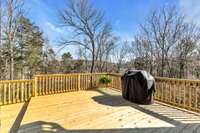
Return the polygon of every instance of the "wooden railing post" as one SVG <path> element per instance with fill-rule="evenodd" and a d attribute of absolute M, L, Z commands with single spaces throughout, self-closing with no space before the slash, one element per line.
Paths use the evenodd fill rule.
<path fill-rule="evenodd" d="M 37 76 L 35 76 L 34 81 L 34 95 L 36 98 L 37 94 L 37 88 L 38 84 L 37 86 L 38 80 Z"/>
<path fill-rule="evenodd" d="M 80 87 L 80 74 L 78 74 L 78 90 L 79 92 L 81 88 Z"/>

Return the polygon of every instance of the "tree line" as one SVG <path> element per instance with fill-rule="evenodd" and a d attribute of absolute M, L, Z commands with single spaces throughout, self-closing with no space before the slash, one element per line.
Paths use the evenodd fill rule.
<path fill-rule="evenodd" d="M 186 16 L 179 12 L 176 7 L 164 7 L 160 9 L 153 11 L 147 18 L 144 24 L 141 24 L 139 34 L 134 37 L 134 40 L 131 45 L 134 50 L 135 54 L 135 62 L 138 68 L 147 70 L 154 75 L 157 75 L 162 77 L 187 78 L 200 78 L 200 31 L 199 26 L 187 21 Z"/>
<path fill-rule="evenodd" d="M 104 14 L 96 9 L 94 7 L 89 0 L 83 0 L 73 1 L 71 0 L 66 7 L 60 14 L 63 25 L 73 29 L 74 36 L 73 40 L 68 38 L 63 42 L 63 46 L 74 45 L 78 45 L 82 54 L 82 58 L 85 60 L 92 60 L 90 72 L 106 70 L 108 62 L 112 62 L 115 64 L 110 66 L 114 72 L 119 72 L 128 69 L 139 69 L 148 71 L 155 76 L 183 78 L 200 78 L 200 31 L 199 26 L 187 21 L 186 16 L 180 12 L 178 10 L 175 6 L 165 6 L 159 9 L 152 11 L 147 17 L 144 23 L 139 25 L 140 29 L 137 34 L 133 37 L 133 41 L 124 41 L 113 34 L 112 25 L 104 19 Z"/>
<path fill-rule="evenodd" d="M 34 75 L 38 74 L 61 73 L 84 72 L 122 72 L 128 69 L 135 69 L 146 70 L 155 76 L 182 78 L 200 78 L 200 47 L 199 43 L 200 37 L 200 31 L 198 26 L 186 20 L 186 16 L 179 12 L 176 7 L 166 6 L 151 12 L 147 17 L 144 23 L 140 24 L 138 33 L 133 37 L 132 41 L 128 41 L 115 35 L 112 25 L 105 17 L 105 13 L 95 8 L 90 0 L 68 0 L 64 8 L 59 13 L 58 17 L 63 27 L 70 27 L 72 37 L 64 37 L 61 41 L 61 49 L 70 45 L 77 46 L 77 57 L 75 60 L 69 52 L 63 53 L 61 57 L 58 57 L 54 49 L 50 47 L 48 40 L 44 35 L 40 28 L 25 15 L 24 2 L 23 0 L 0 0 L 0 79 L 20 79 L 33 78 Z"/>
<path fill-rule="evenodd" d="M 72 58 L 71 53 L 64 53 L 61 59 L 58 59 L 56 54 L 54 50 L 49 46 L 48 39 L 44 37 L 44 34 L 38 26 L 27 17 L 25 15 L 26 10 L 24 8 L 24 0 L 0 0 L 0 79 L 2 80 L 9 79 L 13 80 L 14 79 L 28 79 L 33 78 L 33 76 L 37 74 L 58 73 L 62 73 L 67 71 L 65 70 L 71 70 L 75 69 L 75 66 L 71 67 L 68 63 Z"/>

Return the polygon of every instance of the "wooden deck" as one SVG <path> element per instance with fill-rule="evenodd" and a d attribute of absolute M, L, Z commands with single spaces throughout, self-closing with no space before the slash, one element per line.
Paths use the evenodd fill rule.
<path fill-rule="evenodd" d="M 158 103 L 151 105 L 137 105 L 129 102 L 123 99 L 120 92 L 109 89 L 97 89 L 97 90 L 70 92 L 66 93 L 35 97 L 32 98 L 29 103 L 21 104 L 17 104 L 5 106 L 2 106 L 3 113 L 1 113 L 1 120 L 3 117 L 1 133 L 7 132 L 30 133 L 81 133 L 85 132 L 94 133 L 136 133 L 140 132 L 145 133 L 189 133 L 191 132 L 196 133 L 200 133 L 200 116 L 181 110 L 174 108 Z M 13 110 L 9 112 L 9 110 Z"/>

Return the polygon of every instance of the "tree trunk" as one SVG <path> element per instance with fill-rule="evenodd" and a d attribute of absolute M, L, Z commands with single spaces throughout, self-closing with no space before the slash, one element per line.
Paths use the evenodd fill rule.
<path fill-rule="evenodd" d="M 14 63 L 13 50 L 13 46 L 11 42 L 10 43 L 10 80 L 13 80 L 14 78 Z"/>
<path fill-rule="evenodd" d="M 185 64 L 181 63 L 180 64 L 179 77 L 179 78 L 183 78 L 184 76 L 184 65 Z"/>
<path fill-rule="evenodd" d="M 91 38 L 92 46 L 92 61 L 90 73 L 93 73 L 94 69 L 95 61 L 95 44 L 93 40 Z"/>
<path fill-rule="evenodd" d="M 6 57 L 5 62 L 5 70 L 4 75 L 5 73 L 4 77 L 5 75 L 5 79 L 9 79 L 8 70 L 8 59 Z"/>
<path fill-rule="evenodd" d="M 8 40 L 9 50 L 10 54 L 9 52 L 10 58 L 9 56 L 10 60 L 9 58 L 10 68 L 9 67 L 10 71 L 10 80 L 13 80 L 14 70 L 14 66 L 13 51 L 13 43 L 14 35 L 12 31 L 13 26 L 12 25 L 13 21 L 12 23 L 13 19 L 13 1 L 9 1 L 8 10 Z"/>
<path fill-rule="evenodd" d="M 92 56 L 92 61 L 90 73 L 93 73 L 94 69 L 94 65 L 95 63 L 94 59 L 94 55 L 92 55 L 93 57 Z"/>
<path fill-rule="evenodd" d="M 161 66 L 161 75 L 159 76 L 163 77 L 164 75 L 164 69 L 165 65 L 164 60 L 164 51 L 162 49 L 162 53 Z"/>
<path fill-rule="evenodd" d="M 154 75 L 153 74 L 153 62 L 152 64 L 153 61 L 151 59 L 150 64 L 150 74 Z"/>

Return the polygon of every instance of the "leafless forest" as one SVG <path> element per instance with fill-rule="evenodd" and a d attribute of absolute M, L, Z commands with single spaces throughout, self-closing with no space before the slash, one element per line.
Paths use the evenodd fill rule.
<path fill-rule="evenodd" d="M 146 18 L 145 23 L 141 23 L 139 26 L 139 30 L 132 40 L 125 40 L 115 35 L 111 23 L 105 18 L 106 12 L 99 10 L 97 10 L 89 0 L 72 0 L 68 2 L 63 10 L 59 10 L 57 16 L 60 21 L 60 25 L 64 27 L 69 27 L 72 29 L 71 33 L 74 37 L 70 38 L 62 38 L 59 45 L 61 49 L 68 47 L 69 45 L 73 45 L 78 48 L 76 58 L 69 52 L 63 53 L 61 57 L 58 57 L 57 53 L 60 52 L 51 48 L 47 38 L 43 34 L 40 28 L 26 16 L 26 11 L 24 8 L 24 0 L 0 0 L 0 80 L 13 79 L 28 79 L 37 74 L 57 73 L 88 72 L 92 73 L 99 72 L 110 72 L 117 73 L 122 72 L 128 69 L 138 69 L 146 70 L 155 76 L 180 78 L 199 79 L 200 77 L 200 32 L 199 25 L 186 21 L 185 14 L 183 14 L 174 6 L 165 6 L 159 9 L 151 11 Z"/>

